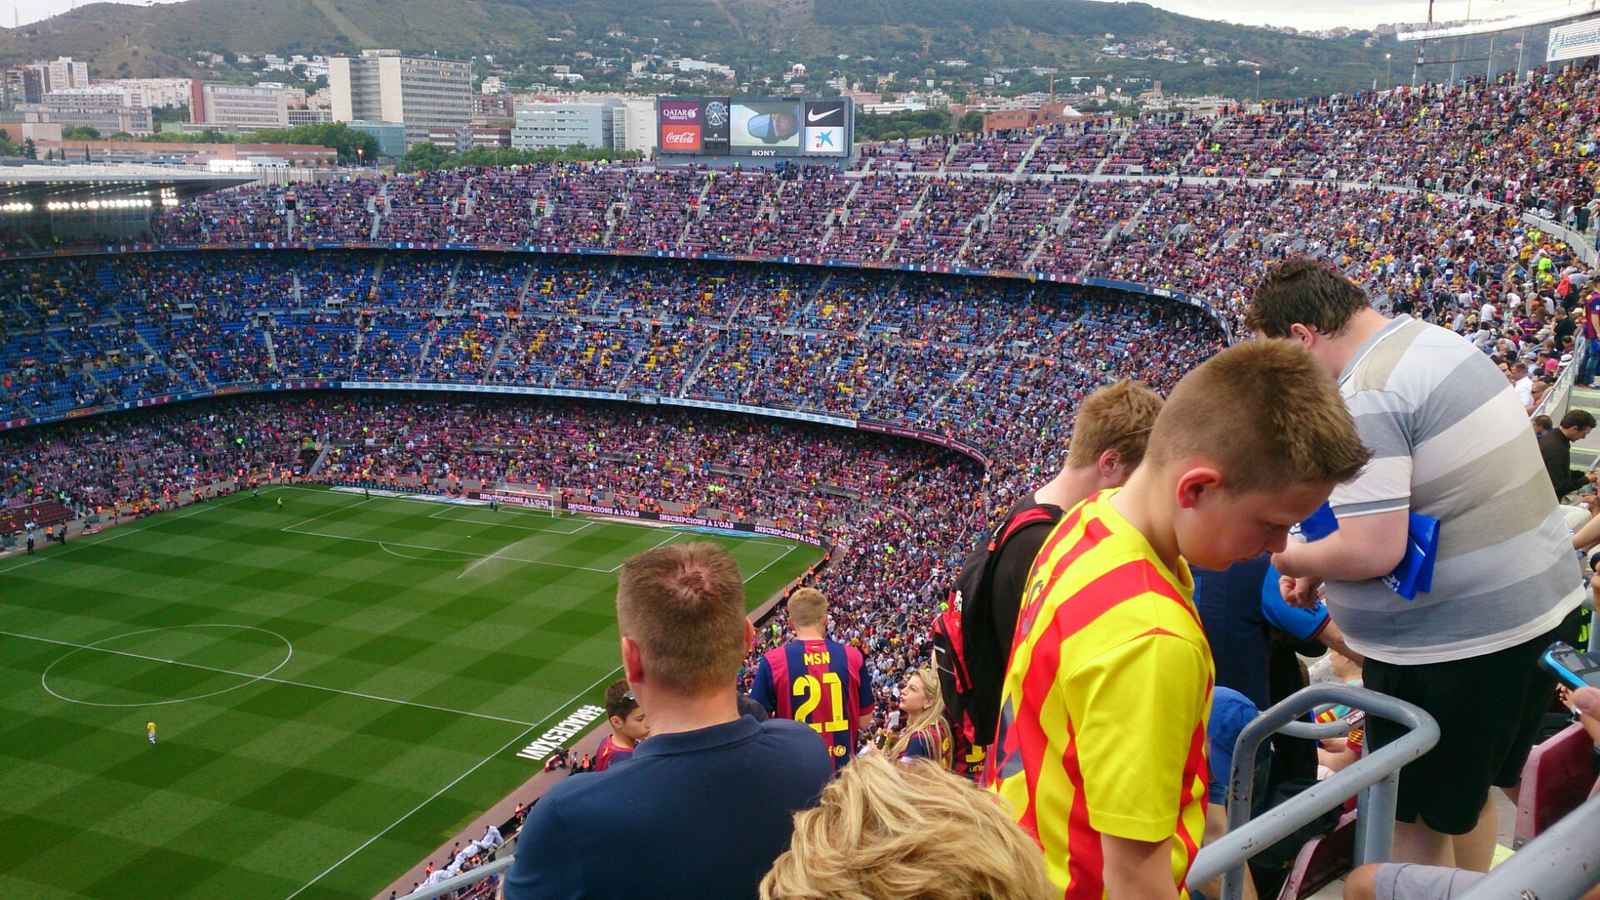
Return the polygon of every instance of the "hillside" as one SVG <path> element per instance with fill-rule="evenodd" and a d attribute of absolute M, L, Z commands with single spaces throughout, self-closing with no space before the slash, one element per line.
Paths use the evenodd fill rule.
<path fill-rule="evenodd" d="M 1056 67 L 1062 76 L 1107 74 L 1160 79 L 1171 90 L 1245 93 L 1255 89 L 1253 72 L 1235 65 L 1240 58 L 1263 63 L 1263 93 L 1285 95 L 1356 89 L 1384 76 L 1383 46 L 1366 46 L 1361 38 L 1326 40 L 1179 16 L 1141 3 L 1104 3 L 1088 0 L 694 0 L 465 0 L 192 0 L 149 8 L 98 3 L 19 29 L 0 29 L 0 63 L 66 55 L 89 59 L 97 77 L 197 74 L 191 59 L 199 52 L 341 53 L 377 45 L 452 56 L 493 55 L 498 65 L 564 62 L 578 49 L 625 58 L 645 52 L 703 57 L 733 65 L 744 81 L 778 74 L 794 61 L 859 79 L 894 71 L 916 78 L 947 74 L 938 61 L 957 58 L 988 68 Z M 1189 63 L 1107 57 L 1100 52 L 1109 34 L 1120 42 L 1167 40 L 1172 48 L 1196 55 Z M 1225 57 L 1226 65 L 1203 67 L 1199 55 Z M 1013 87 L 1030 87 L 1025 71 Z"/>

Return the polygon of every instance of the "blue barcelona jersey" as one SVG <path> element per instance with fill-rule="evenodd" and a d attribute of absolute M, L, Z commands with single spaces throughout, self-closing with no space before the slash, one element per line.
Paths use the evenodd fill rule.
<path fill-rule="evenodd" d="M 858 747 L 858 721 L 872 712 L 874 704 L 871 680 L 860 651 L 832 640 L 795 640 L 766 652 L 760 661 L 751 695 L 777 717 L 790 718 L 806 724 L 822 738 L 836 771 L 852 758 Z"/>

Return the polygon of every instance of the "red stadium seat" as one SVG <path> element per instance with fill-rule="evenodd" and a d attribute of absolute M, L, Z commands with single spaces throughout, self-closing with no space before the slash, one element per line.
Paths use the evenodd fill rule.
<path fill-rule="evenodd" d="M 1534 838 L 1583 802 L 1595 783 L 1593 765 L 1594 745 L 1580 725 L 1574 724 L 1533 748 L 1523 769 L 1514 837 L 1517 847 Z"/>
<path fill-rule="evenodd" d="M 1295 859 L 1293 866 L 1278 895 L 1279 900 L 1298 900 L 1310 897 L 1326 886 L 1347 874 L 1353 866 L 1357 813 L 1351 810 L 1343 814 L 1333 830 L 1306 842 Z"/>

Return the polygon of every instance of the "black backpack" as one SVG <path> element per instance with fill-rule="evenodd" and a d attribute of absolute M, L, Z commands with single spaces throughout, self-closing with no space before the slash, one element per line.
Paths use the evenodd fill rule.
<path fill-rule="evenodd" d="M 992 590 L 998 560 L 1005 545 L 1022 531 L 1037 527 L 1054 527 L 1064 512 L 1055 505 L 1032 505 L 1016 509 L 991 534 L 989 538 L 966 556 L 960 573 L 932 627 L 935 665 L 940 677 L 942 695 L 950 722 L 971 744 L 981 747 L 992 743 L 999 712 L 999 703 L 1012 636 L 997 634 L 994 622 Z"/>

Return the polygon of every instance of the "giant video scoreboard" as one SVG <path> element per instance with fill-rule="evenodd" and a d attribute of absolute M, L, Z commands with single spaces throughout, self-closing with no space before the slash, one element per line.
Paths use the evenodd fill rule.
<path fill-rule="evenodd" d="M 850 98 L 812 99 L 662 96 L 657 98 L 658 152 L 663 155 L 769 157 L 848 157 L 853 133 L 853 106 Z"/>

